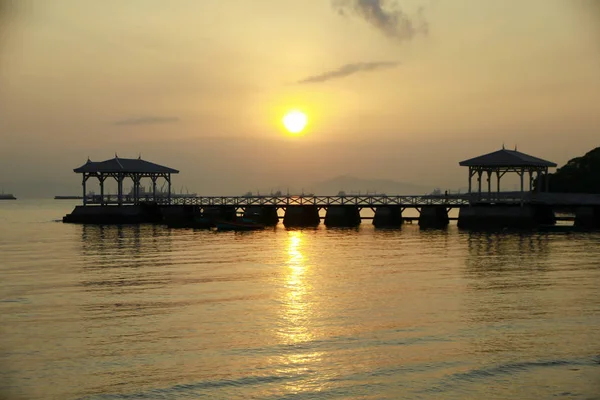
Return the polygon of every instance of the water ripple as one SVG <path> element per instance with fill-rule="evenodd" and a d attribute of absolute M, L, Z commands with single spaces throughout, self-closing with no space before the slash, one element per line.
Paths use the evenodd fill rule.
<path fill-rule="evenodd" d="M 463 232 L 452 226 L 445 230 L 422 231 L 415 225 L 380 232 L 368 224 L 352 230 L 288 230 L 281 228 L 244 235 L 169 229 L 158 226 L 81 226 L 46 222 L 68 212 L 56 201 L 39 210 L 37 202 L 4 212 L 0 203 L 0 274 L 0 392 L 8 397 L 34 399 L 173 399 L 177 398 L 276 399 L 331 399 L 594 398 L 600 390 L 599 330 L 600 234 L 503 233 Z"/>

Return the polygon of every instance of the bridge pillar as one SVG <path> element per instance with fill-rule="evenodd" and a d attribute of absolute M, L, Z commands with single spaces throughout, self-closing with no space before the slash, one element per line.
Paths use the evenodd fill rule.
<path fill-rule="evenodd" d="M 258 223 L 263 224 L 267 226 L 274 226 L 278 224 L 279 218 L 277 212 L 277 208 L 274 206 L 249 206 L 244 211 L 244 217 Z"/>
<path fill-rule="evenodd" d="M 575 216 L 575 220 L 574 225 L 577 227 L 587 229 L 600 229 L 600 206 L 585 206 L 577 208 Z"/>
<path fill-rule="evenodd" d="M 320 222 L 319 211 L 318 206 L 307 205 L 293 205 L 291 206 L 287 206 L 285 212 L 283 221 L 284 227 L 314 227 L 318 226 Z"/>
<path fill-rule="evenodd" d="M 480 204 L 460 208 L 458 222 L 458 227 L 465 229 L 527 229 L 534 228 L 539 224 L 534 207 L 530 205 L 504 205 Z"/>
<path fill-rule="evenodd" d="M 161 211 L 162 217 L 163 222 L 171 224 L 179 223 L 183 224 L 193 220 L 195 216 L 200 215 L 200 208 L 195 205 L 170 205 L 161 207 Z"/>
<path fill-rule="evenodd" d="M 361 222 L 361 218 L 359 209 L 357 206 L 349 205 L 332 205 L 327 208 L 326 214 L 324 222 L 327 227 L 357 227 Z"/>
<path fill-rule="evenodd" d="M 231 221 L 236 218 L 236 208 L 232 206 L 211 206 L 209 207 L 204 207 L 203 210 L 202 216 L 214 222 L 214 221 L 218 220 Z"/>
<path fill-rule="evenodd" d="M 390 228 L 399 227 L 403 224 L 402 213 L 402 208 L 399 206 L 382 206 L 376 208 L 375 213 L 372 224 L 377 228 Z"/>
<path fill-rule="evenodd" d="M 556 225 L 556 217 L 552 206 L 544 205 L 533 205 L 534 217 L 537 224 L 542 225 Z"/>
<path fill-rule="evenodd" d="M 421 228 L 443 228 L 447 227 L 449 223 L 449 219 L 447 210 L 445 206 L 423 206 L 421 209 L 418 223 Z"/>

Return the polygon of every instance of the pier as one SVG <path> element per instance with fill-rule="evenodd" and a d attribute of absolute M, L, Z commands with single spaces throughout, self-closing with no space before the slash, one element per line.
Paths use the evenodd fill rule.
<path fill-rule="evenodd" d="M 464 194 L 394 196 L 382 195 L 348 195 L 326 196 L 310 195 L 212 196 L 171 197 L 171 175 L 180 171 L 143 160 L 116 158 L 101 162 L 88 162 L 74 171 L 83 175 L 83 204 L 64 218 L 63 222 L 88 223 L 173 223 L 185 226 L 186 222 L 201 218 L 205 221 L 218 220 L 232 220 L 242 216 L 265 225 L 276 225 L 281 218 L 285 227 L 308 227 L 320 225 L 322 219 L 327 227 L 356 227 L 365 219 L 370 219 L 376 228 L 396 228 L 407 222 L 417 221 L 422 228 L 443 228 L 450 223 L 449 210 L 458 209 L 458 227 L 467 229 L 530 228 L 552 225 L 557 221 L 556 211 L 568 210 L 575 213 L 575 226 L 594 229 L 600 228 L 600 195 L 580 194 L 548 193 L 548 169 L 556 167 L 554 163 L 516 151 L 504 149 L 458 163 L 468 168 L 469 192 Z M 501 192 L 501 178 L 508 173 L 516 173 L 520 178 L 521 191 Z M 101 195 L 86 199 L 86 182 L 92 178 L 100 180 Z M 104 195 L 103 184 L 108 177 L 117 180 L 119 190 L 116 195 Z M 139 189 L 142 178 L 150 178 L 153 189 L 152 195 L 140 193 Z M 134 185 L 133 196 L 123 195 L 122 188 L 124 179 L 131 179 Z M 161 177 L 170 185 L 167 194 L 157 194 L 156 183 Z M 404 217 L 403 213 L 408 209 L 417 210 L 419 217 Z M 370 210 L 371 216 L 364 216 L 363 210 Z M 476 188 L 471 182 L 476 177 Z M 487 185 L 481 183 L 485 176 Z"/>

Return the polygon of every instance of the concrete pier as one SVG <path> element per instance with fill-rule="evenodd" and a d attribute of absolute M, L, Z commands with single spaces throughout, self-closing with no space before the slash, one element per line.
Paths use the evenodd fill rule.
<path fill-rule="evenodd" d="M 375 214 L 373 220 L 373 225 L 377 228 L 395 228 L 400 227 L 403 223 L 402 212 L 402 208 L 399 206 L 382 206 L 376 208 Z"/>
<path fill-rule="evenodd" d="M 555 225 L 557 220 L 553 207 L 545 205 L 533 205 L 535 219 L 537 224 L 542 225 Z"/>
<path fill-rule="evenodd" d="M 69 214 L 63 217 L 63 222 L 70 223 L 97 224 L 129 224 L 152 223 L 159 223 L 162 219 L 161 209 L 158 205 L 143 204 L 141 205 L 113 206 L 76 206 L 74 210 Z"/>
<path fill-rule="evenodd" d="M 396 196 L 367 195 L 363 196 L 268 196 L 197 197 L 144 202 L 135 204 L 119 204 L 105 200 L 77 207 L 63 219 L 64 222 L 102 224 L 162 223 L 168 225 L 190 227 L 211 226 L 217 220 L 233 220 L 243 210 L 246 217 L 257 220 L 266 225 L 275 225 L 279 219 L 277 213 L 280 208 L 285 210 L 284 225 L 296 227 L 319 226 L 319 215 L 322 209 L 327 226 L 351 227 L 360 224 L 359 210 L 366 208 L 374 211 L 374 217 L 365 217 L 361 219 L 371 219 L 375 227 L 398 227 L 409 221 L 418 220 L 421 227 L 445 227 L 448 223 L 447 209 L 460 209 L 458 226 L 462 228 L 492 229 L 513 228 L 533 228 L 555 224 L 555 212 L 577 212 L 576 226 L 584 228 L 599 228 L 600 195 L 592 194 L 548 193 L 530 194 L 524 198 L 520 193 L 507 192 L 499 196 L 450 195 Z M 417 209 L 421 215 L 417 218 L 404 218 L 404 209 Z"/>
<path fill-rule="evenodd" d="M 585 206 L 577 208 L 575 215 L 575 220 L 574 225 L 579 228 L 588 229 L 600 229 L 600 206 Z"/>
<path fill-rule="evenodd" d="M 468 207 L 462 207 L 459 213 L 458 228 L 475 229 L 528 229 L 535 228 L 541 225 L 550 225 L 556 222 L 552 208 L 533 205 L 516 205 L 475 205 Z"/>
<path fill-rule="evenodd" d="M 213 206 L 209 207 L 204 207 L 202 211 L 202 215 L 206 218 L 213 221 L 219 220 L 230 221 L 234 220 L 236 217 L 236 208 L 232 206 Z"/>
<path fill-rule="evenodd" d="M 193 218 L 201 213 L 199 206 L 189 205 L 177 205 L 175 206 L 170 206 L 161 208 L 162 217 L 163 221 L 168 222 L 187 221 Z"/>
<path fill-rule="evenodd" d="M 333 205 L 327 208 L 326 214 L 324 222 L 327 227 L 355 227 L 359 226 L 361 222 L 361 218 L 359 209 L 357 206 L 337 205 Z"/>
<path fill-rule="evenodd" d="M 448 212 L 445 206 L 426 206 L 421 208 L 419 219 L 418 223 L 421 228 L 444 228 L 448 226 L 449 222 Z"/>
<path fill-rule="evenodd" d="M 320 222 L 319 211 L 317 206 L 304 205 L 300 206 L 293 205 L 286 208 L 283 223 L 285 227 L 314 227 L 318 226 Z"/>
<path fill-rule="evenodd" d="M 274 226 L 278 224 L 279 218 L 277 212 L 277 208 L 273 206 L 249 206 L 244 211 L 244 217 L 258 223 L 268 226 Z"/>
<path fill-rule="evenodd" d="M 213 221 L 203 217 L 200 207 L 192 205 L 178 205 L 176 206 L 167 206 L 161 208 L 162 216 L 162 223 L 171 228 L 181 228 L 204 229 L 208 229 L 213 226 Z"/>

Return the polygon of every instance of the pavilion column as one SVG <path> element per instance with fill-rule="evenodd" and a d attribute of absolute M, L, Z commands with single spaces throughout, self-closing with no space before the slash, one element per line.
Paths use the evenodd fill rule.
<path fill-rule="evenodd" d="M 520 177 L 520 188 L 521 192 L 524 192 L 524 168 L 521 168 L 519 175 Z"/>
<path fill-rule="evenodd" d="M 132 190 L 131 197 L 130 202 L 131 200 L 134 204 L 136 201 L 136 188 L 137 190 L 136 183 L 136 176 L 134 173 L 131 177 L 133 185 L 132 186 Z"/>
<path fill-rule="evenodd" d="M 497 193 L 500 193 L 501 189 L 500 180 L 501 182 L 501 175 L 499 170 L 496 171 L 497 179 Z"/>
<path fill-rule="evenodd" d="M 542 183 L 541 171 L 538 168 L 537 172 L 536 183 L 536 192 L 538 192 L 538 193 L 542 191 L 541 189 Z"/>
<path fill-rule="evenodd" d="M 481 197 L 481 192 L 482 188 L 481 181 L 483 171 L 479 170 L 477 171 L 478 175 L 478 189 L 479 197 Z"/>
<path fill-rule="evenodd" d="M 101 205 L 105 205 L 104 194 L 104 181 L 106 178 L 101 172 L 100 175 L 98 177 L 100 188 Z"/>
<path fill-rule="evenodd" d="M 83 205 L 85 206 L 87 205 L 86 186 L 86 182 L 88 178 L 88 174 L 84 172 L 82 178 L 83 197 Z"/>
<path fill-rule="evenodd" d="M 171 200 L 171 175 L 169 172 L 166 177 L 168 184 L 168 190 L 167 199 L 167 203 L 170 204 Z"/>
<path fill-rule="evenodd" d="M 549 192 L 549 174 L 547 166 L 545 169 L 545 183 L 544 181 L 545 190 L 544 190 L 545 192 Z"/>
<path fill-rule="evenodd" d="M 117 178 L 117 183 L 118 189 L 117 187 L 118 195 L 118 205 L 121 206 L 123 205 L 123 180 L 124 178 L 122 173 L 118 173 Z"/>
<path fill-rule="evenodd" d="M 152 183 L 153 202 L 157 202 L 156 195 L 156 186 L 157 176 L 153 175 L 151 177 Z"/>
<path fill-rule="evenodd" d="M 488 192 L 488 197 L 492 198 L 491 197 L 491 181 L 492 171 L 488 170 L 487 173 Z"/>
<path fill-rule="evenodd" d="M 533 190 L 533 173 L 531 169 L 528 170 L 529 176 L 529 191 L 532 192 Z"/>
<path fill-rule="evenodd" d="M 134 188 L 133 192 L 134 196 L 134 204 L 138 204 L 139 202 L 139 188 L 140 178 L 138 174 L 134 174 L 133 176 Z"/>
<path fill-rule="evenodd" d="M 468 190 L 469 194 L 471 193 L 472 189 L 472 176 L 473 174 L 472 169 L 469 165 L 469 183 Z"/>

